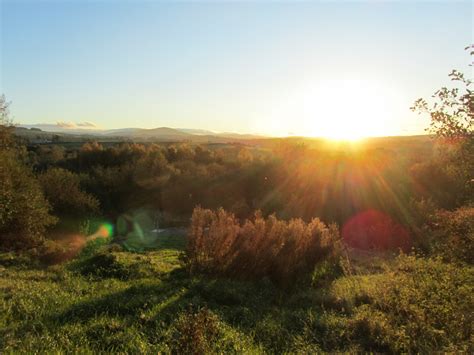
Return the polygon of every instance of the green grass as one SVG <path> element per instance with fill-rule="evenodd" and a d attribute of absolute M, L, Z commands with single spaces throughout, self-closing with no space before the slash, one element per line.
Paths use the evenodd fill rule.
<path fill-rule="evenodd" d="M 100 250 L 91 256 L 62 265 L 42 267 L 10 254 L 0 255 L 0 306 L 0 352 L 80 352 L 184 353 L 192 350 L 196 353 L 307 353 L 326 351 L 430 352 L 436 351 L 472 351 L 473 268 L 446 264 L 437 259 L 425 259 L 405 256 L 377 261 L 374 267 L 369 256 L 366 260 L 367 269 L 360 257 L 355 261 L 354 273 L 308 287 L 302 287 L 287 293 L 278 290 L 268 281 L 249 283 L 189 276 L 178 261 L 183 239 L 168 238 L 160 250 L 136 254 L 109 248 Z"/>

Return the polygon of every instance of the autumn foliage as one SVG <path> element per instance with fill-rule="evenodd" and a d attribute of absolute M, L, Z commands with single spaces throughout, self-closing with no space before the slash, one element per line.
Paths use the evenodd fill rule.
<path fill-rule="evenodd" d="M 310 275 L 317 264 L 323 261 L 335 260 L 340 250 L 340 244 L 338 228 L 334 225 L 327 226 L 318 219 L 313 219 L 309 224 L 300 219 L 293 219 L 289 221 L 279 220 L 273 214 L 267 218 L 262 217 L 261 213 L 256 212 L 252 219 L 247 219 L 242 223 L 232 214 L 221 208 L 216 211 L 196 207 L 193 212 L 186 253 L 188 268 L 192 271 L 198 271 L 216 275 L 222 275 L 242 279 L 257 279 L 268 278 L 277 285 L 286 287 Z"/>

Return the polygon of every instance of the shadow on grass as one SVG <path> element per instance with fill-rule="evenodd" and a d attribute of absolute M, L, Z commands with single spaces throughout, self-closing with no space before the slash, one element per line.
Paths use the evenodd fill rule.
<path fill-rule="evenodd" d="M 55 323 L 63 324 L 79 322 L 83 323 L 93 318 L 103 316 L 116 316 L 124 318 L 133 323 L 139 319 L 141 314 L 151 312 L 152 314 L 149 320 L 157 323 L 171 321 L 182 311 L 187 310 L 191 307 L 206 307 L 224 317 L 224 320 L 235 326 L 250 325 L 263 316 L 265 309 L 275 306 L 281 298 L 278 291 L 268 283 L 247 283 L 220 279 L 214 280 L 201 277 L 190 277 L 182 267 L 172 271 L 160 279 L 147 279 L 139 280 L 131 286 L 118 292 L 110 293 L 100 298 L 93 299 L 75 304 L 64 312 L 53 316 L 51 320 Z M 249 319 L 249 314 L 257 315 L 257 319 Z"/>
<path fill-rule="evenodd" d="M 100 298 L 93 299 L 75 304 L 65 311 L 48 319 L 59 326 L 74 323 L 86 323 L 93 319 L 104 317 L 118 317 L 128 327 L 139 326 L 148 339 L 156 339 L 157 329 L 168 328 L 182 312 L 199 309 L 204 307 L 216 314 L 228 325 L 254 338 L 267 349 L 291 351 L 288 347 L 289 340 L 302 332 L 306 315 L 309 311 L 322 310 L 319 300 L 314 298 L 314 290 L 303 289 L 291 295 L 282 292 L 267 281 L 253 282 L 242 282 L 223 279 L 211 279 L 203 277 L 190 277 L 182 267 L 170 272 L 160 279 L 149 278 L 135 281 L 133 285 L 121 291 L 110 293 Z"/>
<path fill-rule="evenodd" d="M 165 277 L 161 279 L 147 279 L 139 280 L 131 286 L 121 291 L 110 293 L 100 298 L 97 298 L 75 304 L 63 313 L 54 316 L 52 320 L 61 324 L 80 322 L 85 322 L 91 319 L 102 315 L 115 316 L 134 319 L 139 318 L 141 313 L 148 310 L 158 304 L 165 303 L 170 299 L 176 299 L 176 295 L 181 294 L 180 298 L 184 296 L 189 285 L 190 281 L 184 277 L 185 273 L 183 269 L 178 269 L 171 272 Z"/>

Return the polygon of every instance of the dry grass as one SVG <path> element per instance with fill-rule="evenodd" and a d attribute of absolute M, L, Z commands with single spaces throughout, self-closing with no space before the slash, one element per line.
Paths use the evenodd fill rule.
<path fill-rule="evenodd" d="M 255 279 L 268 278 L 280 286 L 286 287 L 311 275 L 316 265 L 323 261 L 336 260 L 340 250 L 340 242 L 338 228 L 334 225 L 327 226 L 318 219 L 314 219 L 307 224 L 299 218 L 288 221 L 279 220 L 272 215 L 265 219 L 258 211 L 253 218 L 240 223 L 233 214 L 221 209 L 214 211 L 197 207 L 193 213 L 186 252 L 188 268 L 192 271 L 196 271 L 242 279 Z"/>

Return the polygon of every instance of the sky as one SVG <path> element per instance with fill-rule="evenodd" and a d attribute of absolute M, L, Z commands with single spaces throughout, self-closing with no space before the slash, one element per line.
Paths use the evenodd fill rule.
<path fill-rule="evenodd" d="M 0 90 L 11 103 L 11 112 L 16 123 L 23 124 L 66 122 L 109 129 L 131 127 L 152 128 L 156 127 L 195 128 L 217 131 L 282 135 L 332 136 L 335 131 L 365 135 L 402 135 L 422 133 L 428 122 L 408 109 L 416 98 L 429 96 L 438 88 L 449 83 L 447 75 L 454 67 L 472 75 L 469 54 L 463 49 L 473 41 L 473 6 L 471 1 L 420 2 L 412 1 L 344 1 L 215 1 L 211 2 L 195 1 L 44 1 L 0 0 Z"/>

